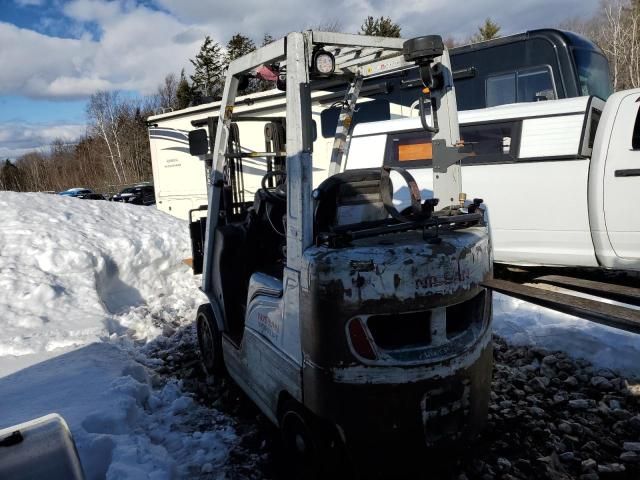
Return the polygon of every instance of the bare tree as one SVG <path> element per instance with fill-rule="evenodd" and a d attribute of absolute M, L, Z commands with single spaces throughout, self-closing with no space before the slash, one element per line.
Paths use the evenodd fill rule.
<path fill-rule="evenodd" d="M 613 84 L 615 86 L 619 85 L 621 71 L 622 53 L 625 48 L 624 42 L 625 38 L 623 23 L 624 23 L 623 16 L 624 8 L 622 2 L 612 2 L 605 5 L 604 10 L 605 16 L 602 24 L 598 41 L 602 49 L 609 59 Z"/>
<path fill-rule="evenodd" d="M 159 86 L 157 91 L 158 103 L 159 103 L 158 108 L 165 109 L 176 109 L 178 104 L 177 93 L 179 82 L 178 78 L 174 73 L 170 73 L 165 76 L 163 83 Z"/>
<path fill-rule="evenodd" d="M 615 90 L 640 87 L 640 3 L 626 0 L 603 0 L 599 9 L 592 18 L 586 20 L 578 18 L 568 19 L 559 26 L 562 28 L 579 33 L 595 42 L 602 50 L 609 62 L 611 80 Z"/>
<path fill-rule="evenodd" d="M 119 183 L 123 183 L 124 179 L 123 173 L 120 164 L 120 160 L 117 153 L 112 136 L 114 130 L 110 124 L 112 116 L 113 107 L 111 106 L 114 100 L 113 96 L 110 92 L 104 91 L 98 91 L 90 97 L 87 107 L 87 112 L 92 131 L 100 137 L 106 145 L 113 169 Z"/>

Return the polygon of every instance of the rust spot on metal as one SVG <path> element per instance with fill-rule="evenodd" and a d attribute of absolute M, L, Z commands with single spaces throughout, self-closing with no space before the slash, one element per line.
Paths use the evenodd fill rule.
<path fill-rule="evenodd" d="M 370 272 L 375 270 L 376 266 L 373 260 L 361 261 L 351 260 L 350 263 L 351 275 L 357 272 Z"/>

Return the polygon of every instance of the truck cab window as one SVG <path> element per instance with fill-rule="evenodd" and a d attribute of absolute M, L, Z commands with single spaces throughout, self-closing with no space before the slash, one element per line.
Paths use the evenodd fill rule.
<path fill-rule="evenodd" d="M 577 71 L 581 92 L 583 96 L 594 95 L 602 99 L 606 100 L 613 90 L 609 74 L 609 65 L 607 59 L 602 55 L 594 51 L 580 48 L 574 48 L 573 53 Z"/>
<path fill-rule="evenodd" d="M 519 71 L 517 75 L 517 85 L 518 89 L 517 102 L 531 102 L 545 100 L 552 100 L 556 98 L 554 86 L 550 68 L 546 66 L 533 69 Z"/>
<path fill-rule="evenodd" d="M 636 116 L 632 137 L 632 149 L 635 150 L 639 150 L 640 148 L 640 108 L 639 108 Z"/>
<path fill-rule="evenodd" d="M 516 72 L 492 76 L 486 79 L 486 101 L 487 107 L 495 106 L 512 103 L 516 103 Z"/>
<path fill-rule="evenodd" d="M 549 66 L 541 66 L 490 76 L 486 80 L 486 99 L 487 107 L 513 103 L 530 102 L 555 99 L 557 97 L 552 75 L 551 70 Z"/>

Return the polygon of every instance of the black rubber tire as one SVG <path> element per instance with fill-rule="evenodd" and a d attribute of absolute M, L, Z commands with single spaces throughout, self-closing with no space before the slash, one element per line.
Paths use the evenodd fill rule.
<path fill-rule="evenodd" d="M 202 304 L 198 309 L 196 317 L 196 324 L 198 341 L 203 369 L 209 375 L 224 375 L 225 369 L 222 348 L 222 336 L 218 326 L 210 304 Z"/>
<path fill-rule="evenodd" d="M 344 447 L 335 427 L 314 416 L 295 401 L 291 400 L 286 402 L 281 411 L 279 422 L 287 464 L 291 466 L 288 477 L 296 479 L 313 480 L 328 478 L 336 479 L 351 478 L 345 473 L 350 470 L 347 468 Z"/>

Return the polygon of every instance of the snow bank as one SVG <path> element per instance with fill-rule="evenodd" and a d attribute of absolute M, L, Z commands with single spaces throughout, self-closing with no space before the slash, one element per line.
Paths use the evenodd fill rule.
<path fill-rule="evenodd" d="M 191 399 L 183 394 L 178 383 L 174 381 L 161 385 L 123 349 L 108 343 L 94 343 L 0 379 L 0 428 L 55 411 L 63 416 L 71 428 L 87 479 L 160 479 L 197 477 L 205 463 L 211 464 L 213 471 L 222 471 L 230 449 L 237 437 L 228 422 L 217 412 L 195 405 Z M 197 427 L 206 425 L 208 430 L 201 432 Z"/>
<path fill-rule="evenodd" d="M 627 375 L 640 377 L 640 335 L 626 332 L 562 313 L 558 312 L 498 293 L 494 293 L 493 310 L 493 331 L 512 345 L 534 345 L 550 350 L 561 350 L 576 358 L 583 358 L 598 367 L 617 370 Z"/>
<path fill-rule="evenodd" d="M 197 282 L 180 260 L 190 256 L 186 224 L 153 208 L 99 201 L 86 201 L 53 195 L 0 192 L 0 356 L 22 356 L 30 354 L 45 354 L 61 348 L 83 345 L 111 335 L 128 333 L 131 338 L 141 340 L 156 337 L 161 331 L 161 320 L 169 316 L 189 316 L 204 298 L 197 290 Z M 13 361 L 14 365 L 24 366 L 25 362 Z"/>
<path fill-rule="evenodd" d="M 55 195 L 0 192 L 0 429 L 52 412 L 59 412 L 71 427 L 87 479 L 143 479 L 196 478 L 206 471 L 208 479 L 223 475 L 229 451 L 237 441 L 231 422 L 216 411 L 196 405 L 175 380 L 162 381 L 140 363 L 152 364 L 154 359 L 145 358 L 144 343 L 162 334 L 164 325 L 180 326 L 192 322 L 198 305 L 204 301 L 195 278 L 181 260 L 190 255 L 186 223 L 148 207 L 61 197 Z"/>

